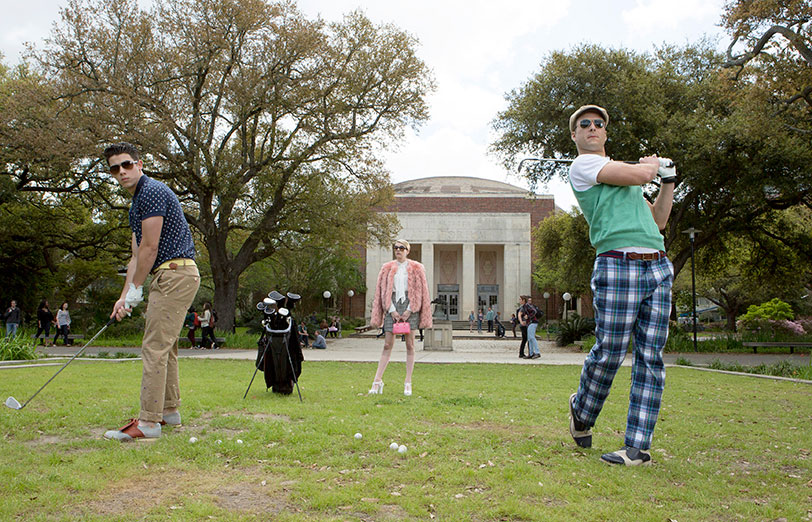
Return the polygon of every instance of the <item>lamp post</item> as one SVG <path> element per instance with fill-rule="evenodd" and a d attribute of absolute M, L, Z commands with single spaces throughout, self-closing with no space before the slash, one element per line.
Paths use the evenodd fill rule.
<path fill-rule="evenodd" d="M 349 317 L 352 318 L 352 298 L 355 294 L 353 290 L 352 289 L 348 290 L 347 295 L 349 299 Z"/>
<path fill-rule="evenodd" d="M 548 300 L 550 296 L 550 292 L 545 292 L 543 293 L 543 297 L 545 300 L 545 329 L 546 337 L 549 341 L 549 328 L 548 319 L 549 311 Z"/>
<path fill-rule="evenodd" d="M 562 297 L 565 302 L 564 316 L 564 320 L 567 320 L 568 316 L 568 303 L 571 299 L 572 297 L 570 293 L 569 292 L 565 292 L 562 296 Z"/>
<path fill-rule="evenodd" d="M 695 235 L 702 231 L 692 227 L 691 228 L 684 230 L 683 233 L 688 234 L 689 238 L 691 252 L 692 296 L 692 313 L 693 335 L 694 352 L 698 351 L 697 344 L 697 327 L 696 304 L 695 275 L 695 264 L 694 251 Z"/>
<path fill-rule="evenodd" d="M 324 304 L 325 321 L 327 321 L 327 303 L 330 298 L 332 294 L 328 289 L 323 292 Z"/>

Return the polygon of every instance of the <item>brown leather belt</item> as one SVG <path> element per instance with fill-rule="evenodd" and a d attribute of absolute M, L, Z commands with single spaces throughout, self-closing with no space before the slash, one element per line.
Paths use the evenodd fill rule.
<path fill-rule="evenodd" d="M 192 259 L 186 258 L 177 258 L 166 261 L 153 269 L 150 273 L 154 275 L 157 271 L 162 270 L 175 270 L 181 266 L 196 266 L 196 262 Z"/>
<path fill-rule="evenodd" d="M 644 253 L 628 252 L 613 250 L 608 251 L 597 255 L 600 257 L 609 257 L 623 259 L 645 261 L 652 261 L 661 259 L 666 257 L 666 251 L 661 251 L 650 253 Z"/>

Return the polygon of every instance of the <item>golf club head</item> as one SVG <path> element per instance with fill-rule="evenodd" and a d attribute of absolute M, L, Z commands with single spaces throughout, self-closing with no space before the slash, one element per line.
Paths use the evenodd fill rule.
<path fill-rule="evenodd" d="M 282 307 L 278 309 L 278 314 L 283 317 L 287 317 L 289 314 L 289 310 L 286 308 Z"/>
<path fill-rule="evenodd" d="M 260 311 L 264 311 L 265 307 L 265 303 L 263 302 L 258 302 L 256 306 L 256 308 Z"/>
<path fill-rule="evenodd" d="M 286 297 L 283 295 L 276 290 L 272 290 L 267 296 L 276 301 L 280 301 L 284 299 Z"/>
<path fill-rule="evenodd" d="M 289 291 L 286 296 L 285 306 L 290 310 L 294 309 L 295 305 L 302 297 L 298 294 L 293 293 Z"/>
<path fill-rule="evenodd" d="M 17 410 L 21 409 L 22 407 L 18 401 L 13 397 L 9 396 L 5 401 L 5 405 L 9 408 Z"/>

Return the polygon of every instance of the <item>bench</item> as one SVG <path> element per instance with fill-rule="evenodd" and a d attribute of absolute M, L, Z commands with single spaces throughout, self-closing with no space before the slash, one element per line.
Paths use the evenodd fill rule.
<path fill-rule="evenodd" d="M 222 347 L 224 344 L 226 339 L 223 337 L 215 337 L 215 342 L 217 346 Z M 194 346 L 200 346 L 202 342 L 202 337 L 195 337 L 195 341 Z M 189 342 L 189 338 L 185 336 L 179 336 L 178 339 L 179 343 L 183 341 L 187 343 Z"/>
<path fill-rule="evenodd" d="M 794 353 L 794 347 L 805 348 L 812 348 L 812 342 L 742 342 L 743 346 L 748 347 L 752 347 L 754 353 L 757 353 L 757 347 L 790 347 L 790 354 Z"/>
<path fill-rule="evenodd" d="M 371 329 L 371 325 L 367 324 L 362 326 L 356 327 L 354 329 L 356 334 L 360 334 L 365 332 Z"/>

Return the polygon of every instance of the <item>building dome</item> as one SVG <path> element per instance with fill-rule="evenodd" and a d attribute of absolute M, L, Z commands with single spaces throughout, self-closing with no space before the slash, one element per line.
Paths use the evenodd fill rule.
<path fill-rule="evenodd" d="M 498 181 L 481 178 L 457 176 L 438 176 L 406 181 L 394 185 L 395 196 L 437 196 L 446 197 L 463 196 L 467 197 L 478 196 L 526 197 L 531 193 L 526 189 Z"/>

